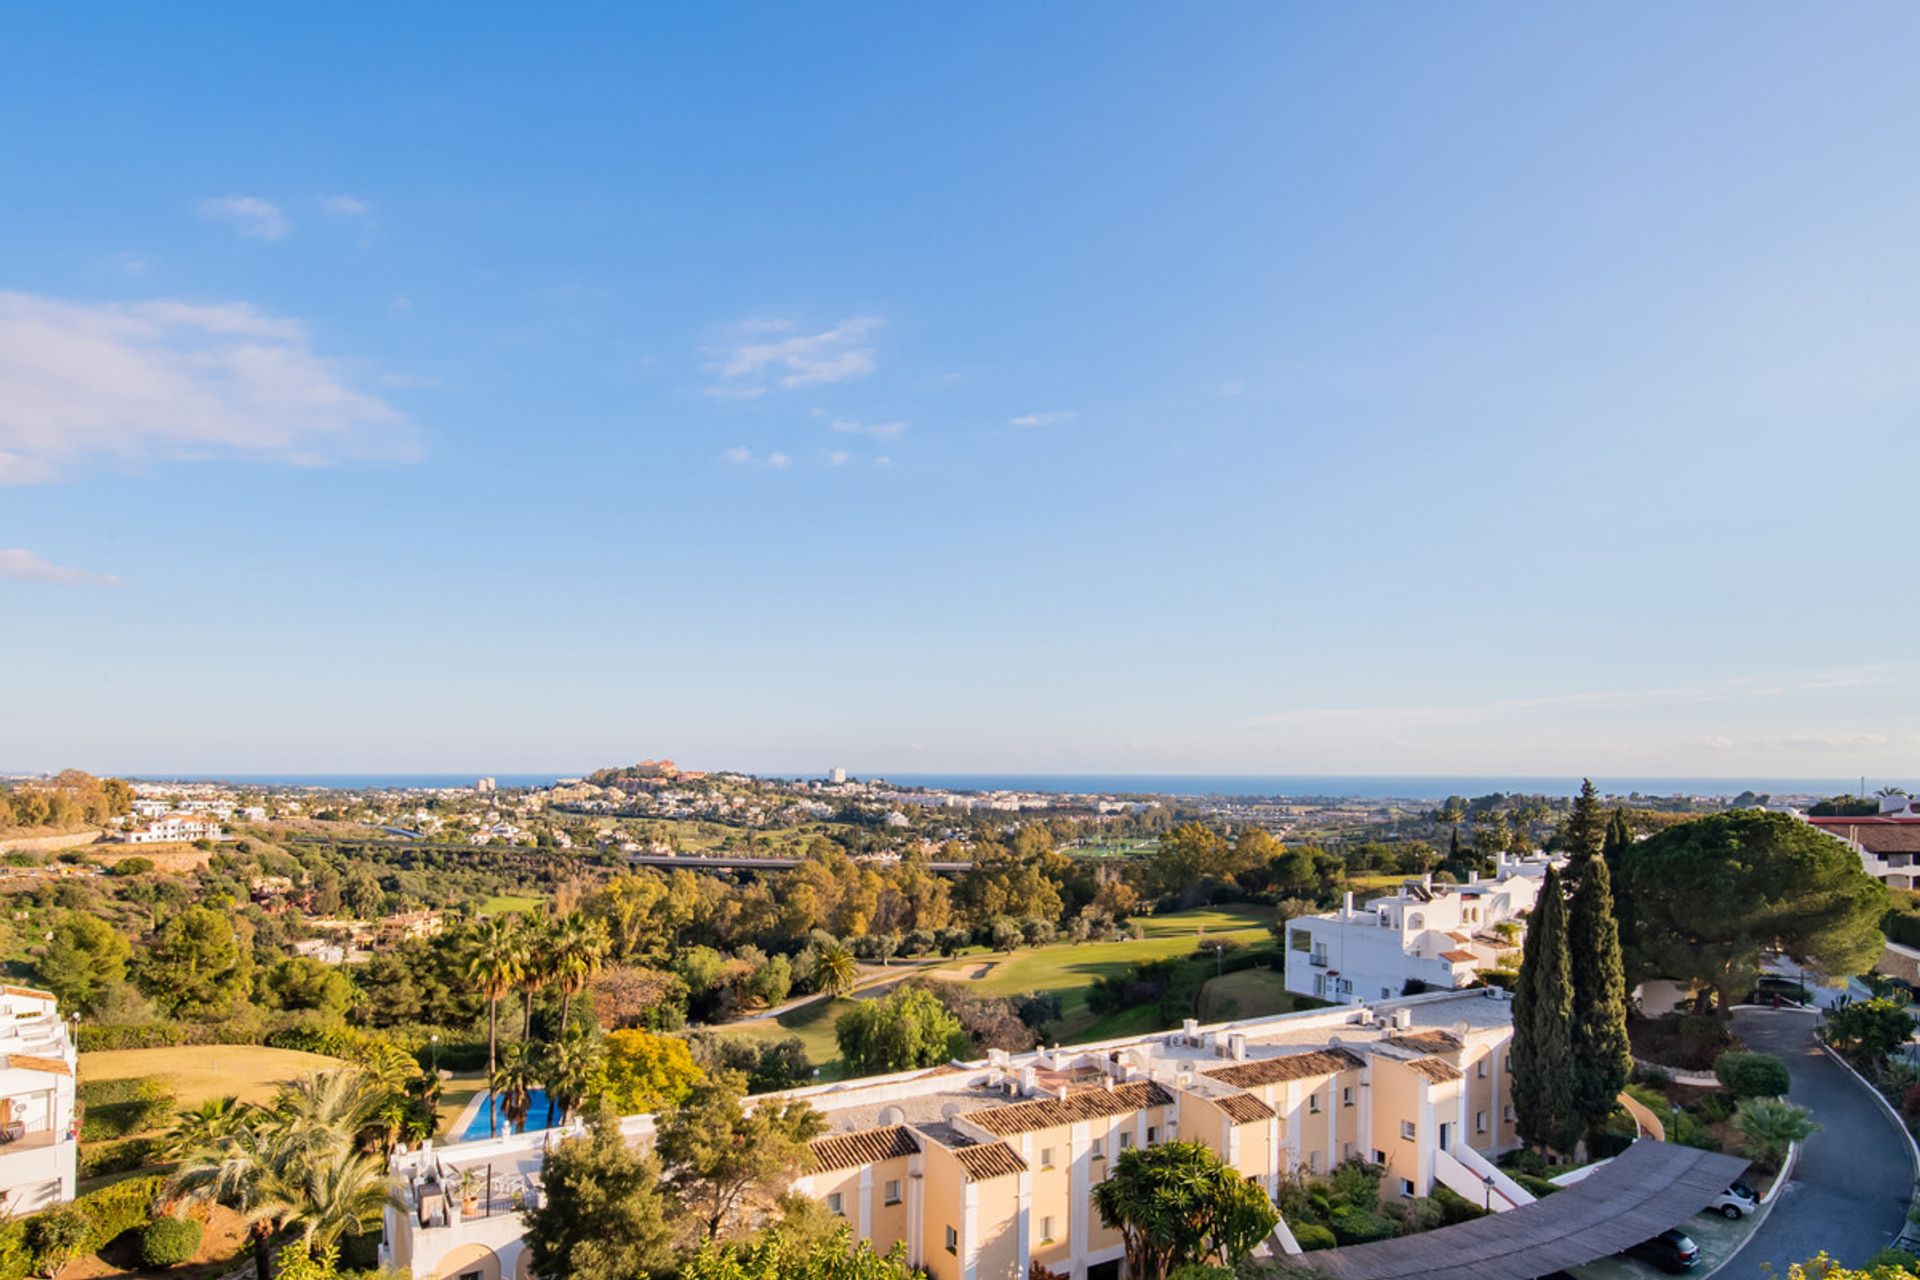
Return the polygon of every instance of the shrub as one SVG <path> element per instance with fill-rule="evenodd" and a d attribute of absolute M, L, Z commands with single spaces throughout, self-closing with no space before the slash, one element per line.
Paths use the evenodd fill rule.
<path fill-rule="evenodd" d="M 109 874 L 118 877 L 134 876 L 151 872 L 155 869 L 155 863 L 149 858 L 135 856 L 121 859 L 110 868 Z"/>
<path fill-rule="evenodd" d="M 1715 1059 L 1713 1071 L 1720 1084 L 1738 1098 L 1755 1097 L 1776 1097 L 1786 1094 L 1790 1085 L 1790 1077 L 1785 1060 L 1773 1055 L 1747 1051 L 1729 1051 Z"/>
<path fill-rule="evenodd" d="M 171 1099 L 170 1082 L 166 1076 L 151 1075 L 102 1080 L 81 1080 L 76 1087 L 77 1100 L 84 1106 L 90 1107 L 163 1098 Z"/>
<path fill-rule="evenodd" d="M 1541 1198 L 1553 1194 L 1562 1189 L 1558 1185 L 1543 1177 L 1524 1172 L 1516 1172 L 1511 1175 L 1515 1182 L 1537 1198 Z"/>
<path fill-rule="evenodd" d="M 88 1105 L 83 1112 L 80 1133 L 82 1142 L 103 1142 L 166 1127 L 173 1118 L 175 1103 L 171 1096 Z"/>
<path fill-rule="evenodd" d="M 1346 1206 L 1334 1210 L 1331 1216 L 1331 1230 L 1337 1242 L 1343 1245 L 1366 1243 L 1393 1237 L 1397 1234 L 1396 1224 L 1384 1215 L 1351 1206 Z"/>
<path fill-rule="evenodd" d="M 1884 1270 L 1888 1271 L 1920 1274 L 1920 1255 L 1894 1247 L 1889 1247 L 1881 1250 L 1868 1259 L 1863 1268 L 1866 1272 L 1876 1274 Z"/>
<path fill-rule="evenodd" d="M 88 1251 L 96 1251 L 123 1233 L 141 1227 L 151 1219 L 153 1203 L 160 1193 L 164 1182 L 162 1177 L 155 1175 L 120 1182 L 76 1199 L 71 1206 L 85 1215 L 90 1227 L 90 1233 L 84 1247 Z"/>
<path fill-rule="evenodd" d="M 155 1163 L 162 1142 L 159 1137 L 139 1137 L 112 1142 L 86 1144 L 81 1147 L 78 1157 L 78 1176 L 85 1178 L 134 1170 Z"/>
<path fill-rule="evenodd" d="M 1807 1137 L 1817 1128 L 1806 1109 L 1780 1099 L 1752 1098 L 1742 1102 L 1733 1121 L 1745 1139 L 1748 1154 L 1765 1168 L 1777 1169 L 1790 1145 Z"/>
<path fill-rule="evenodd" d="M 141 1258 L 148 1266 L 160 1268 L 172 1267 L 193 1259 L 199 1251 L 204 1231 L 202 1223 L 191 1219 L 168 1217 L 160 1217 L 148 1224 L 141 1237 Z"/>
<path fill-rule="evenodd" d="M 54 1277 L 68 1263 L 85 1251 L 90 1232 L 90 1224 L 78 1204 L 55 1207 L 26 1221 L 25 1243 L 34 1261 L 34 1269 L 41 1274 Z"/>
<path fill-rule="evenodd" d="M 1696 1108 L 1703 1123 L 1710 1124 L 1722 1122 L 1730 1118 L 1736 1106 L 1737 1098 L 1727 1092 L 1714 1092 L 1703 1097 Z"/>
<path fill-rule="evenodd" d="M 1333 1232 L 1329 1228 L 1313 1223 L 1306 1223 L 1293 1228 L 1293 1235 L 1304 1252 L 1334 1247 L 1339 1243 Z"/>

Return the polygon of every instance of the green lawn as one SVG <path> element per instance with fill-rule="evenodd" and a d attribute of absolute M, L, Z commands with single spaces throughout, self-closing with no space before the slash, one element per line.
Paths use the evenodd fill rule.
<path fill-rule="evenodd" d="M 81 1080 L 102 1080 L 141 1076 L 167 1076 L 180 1107 L 191 1108 L 212 1097 L 236 1096 L 245 1101 L 264 1102 L 272 1097 L 280 1083 L 308 1073 L 329 1070 L 345 1064 L 339 1059 L 299 1051 L 252 1045 L 214 1045 L 83 1052 L 79 1057 L 79 1075 Z"/>
<path fill-rule="evenodd" d="M 1293 1011 L 1298 1006 L 1295 996 L 1286 990 L 1284 975 L 1267 968 L 1256 968 L 1226 974 L 1209 980 L 1202 989 L 1199 1004 L 1199 1016 L 1204 1021 L 1221 1021 L 1261 1017 Z"/>
<path fill-rule="evenodd" d="M 1154 1029 L 1153 1009 L 1128 1010 L 1097 1022 L 1086 1006 L 1086 991 L 1097 979 L 1121 973 L 1134 963 L 1190 954 L 1204 939 L 1222 937 L 1253 945 L 1270 940 L 1271 909 L 1236 905 L 1139 918 L 1145 937 L 1108 942 L 1064 943 L 1011 953 L 973 953 L 955 959 L 948 968 L 963 972 L 983 964 L 991 967 L 982 977 L 965 983 L 968 990 L 993 996 L 1056 990 L 1062 997 L 1063 1016 L 1054 1033 L 1061 1042 L 1101 1039 Z M 812 1004 L 775 1019 L 720 1027 L 729 1034 L 760 1040 L 799 1036 L 825 1079 L 839 1079 L 840 1067 L 832 1025 L 852 1002 L 839 1000 Z"/>
<path fill-rule="evenodd" d="M 496 895 L 487 899 L 479 908 L 479 913 L 484 916 L 504 914 L 530 914 L 537 913 L 545 907 L 548 901 L 545 897 L 528 895 Z"/>

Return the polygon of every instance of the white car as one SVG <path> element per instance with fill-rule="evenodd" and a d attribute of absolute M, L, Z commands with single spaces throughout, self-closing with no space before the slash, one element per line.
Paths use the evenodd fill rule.
<path fill-rule="evenodd" d="M 1757 1203 L 1751 1189 L 1737 1182 L 1704 1207 L 1703 1212 L 1714 1212 L 1730 1220 L 1736 1220 L 1755 1210 Z"/>

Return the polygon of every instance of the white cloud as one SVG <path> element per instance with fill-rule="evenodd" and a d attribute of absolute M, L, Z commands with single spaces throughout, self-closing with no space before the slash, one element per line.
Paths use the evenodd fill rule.
<path fill-rule="evenodd" d="M 905 421 L 892 421 L 876 423 L 868 423 L 836 418 L 830 424 L 833 431 L 844 434 L 855 434 L 867 436 L 876 439 L 888 439 L 898 435 L 905 431 L 909 424 Z"/>
<path fill-rule="evenodd" d="M 253 455 L 311 466 L 346 456 L 409 457 L 415 448 L 407 417 L 378 397 L 353 389 L 313 350 L 303 325 L 241 303 L 200 304 L 167 299 L 125 303 L 73 303 L 28 294 L 0 292 L 0 484 L 44 483 L 89 460 Z"/>
<path fill-rule="evenodd" d="M 769 469 L 784 470 L 791 466 L 791 458 L 782 452 L 772 451 L 762 455 L 757 455 L 750 449 L 744 446 L 735 446 L 726 450 L 722 455 L 725 460 L 735 465 L 764 467 Z"/>
<path fill-rule="evenodd" d="M 834 450 L 828 455 L 829 466 L 840 467 L 846 465 L 851 459 L 851 454 L 845 450 Z"/>
<path fill-rule="evenodd" d="M 0 548 L 0 578 L 6 578 L 69 585 L 116 587 L 125 585 L 123 579 L 82 569 L 51 563 L 32 551 L 21 548 Z"/>
<path fill-rule="evenodd" d="M 876 367 L 876 353 L 868 336 L 885 322 L 876 317 L 852 317 L 818 333 L 795 333 L 793 321 L 760 318 L 735 327 L 726 341 L 712 350 L 708 369 L 721 380 L 707 389 L 708 394 L 723 398 L 754 398 L 776 387 L 790 389 L 852 381 L 870 375 Z"/>
<path fill-rule="evenodd" d="M 1011 425 L 1028 428 L 1033 428 L 1064 424 L 1073 421 L 1077 416 L 1077 411 L 1053 411 L 1029 413 L 1010 419 Z"/>
<path fill-rule="evenodd" d="M 891 468 L 892 464 L 891 458 L 886 455 L 877 455 L 873 461 L 873 465 L 878 468 L 884 469 Z"/>
<path fill-rule="evenodd" d="M 233 223 L 241 235 L 254 239 L 277 240 L 290 232 L 291 222 L 277 205 L 259 198 L 240 194 L 204 199 L 199 205 L 204 216 Z"/>
<path fill-rule="evenodd" d="M 320 202 L 321 210 L 330 216 L 350 218 L 366 218 L 371 212 L 370 203 L 351 195 L 338 194 L 325 197 Z"/>
<path fill-rule="evenodd" d="M 149 267 L 146 259 L 129 251 L 123 251 L 114 257 L 115 264 L 124 272 L 129 275 L 136 276 L 143 275 Z"/>

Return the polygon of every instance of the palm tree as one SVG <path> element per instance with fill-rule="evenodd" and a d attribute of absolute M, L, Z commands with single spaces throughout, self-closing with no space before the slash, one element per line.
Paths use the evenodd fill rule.
<path fill-rule="evenodd" d="M 836 998 L 852 990 L 859 981 L 859 965 L 851 950 L 842 943 L 836 942 L 823 948 L 817 953 L 816 966 L 820 987 Z"/>
<path fill-rule="evenodd" d="M 306 1075 L 282 1085 L 272 1105 L 273 1126 L 277 1145 L 287 1144 L 299 1153 L 350 1149 L 384 1102 L 387 1093 L 357 1068 L 345 1068 Z"/>
<path fill-rule="evenodd" d="M 196 1108 L 182 1108 L 176 1114 L 176 1120 L 162 1141 L 165 1154 L 178 1158 L 211 1145 L 216 1141 L 233 1133 L 253 1116 L 255 1108 L 248 1104 L 242 1104 L 233 1096 L 206 1099 Z"/>
<path fill-rule="evenodd" d="M 497 1011 L 499 999 L 517 982 L 523 953 L 517 931 L 509 917 L 497 915 L 479 921 L 472 933 L 472 950 L 467 969 L 467 977 L 475 983 L 488 1002 L 489 1022 L 489 1044 L 488 1075 L 492 1076 L 497 1066 Z M 493 1096 L 490 1090 L 488 1101 L 489 1133 L 497 1133 L 497 1120 Z"/>
<path fill-rule="evenodd" d="M 551 979 L 553 922 L 548 918 L 522 917 L 519 933 L 521 949 L 521 967 L 519 983 L 524 997 L 523 1018 L 523 1041 L 530 1043 L 533 1037 L 532 1017 L 535 996 Z"/>
<path fill-rule="evenodd" d="M 274 1162 L 264 1127 L 256 1124 L 241 1124 L 186 1155 L 167 1182 L 168 1194 L 224 1206 L 237 1212 L 247 1221 L 255 1262 L 257 1280 L 272 1280 L 272 1251 L 286 1205 L 275 1192 Z"/>
<path fill-rule="evenodd" d="M 583 990 L 602 965 L 608 949 L 609 941 L 604 923 L 577 910 L 568 913 L 558 921 L 551 942 L 551 976 L 564 995 L 559 1041 L 565 1042 L 573 997 Z"/>
<path fill-rule="evenodd" d="M 1748 1098 L 1740 1104 L 1733 1119 L 1734 1126 L 1745 1136 L 1748 1153 L 1755 1155 L 1763 1167 L 1778 1168 L 1791 1144 L 1805 1139 L 1819 1127 L 1811 1121 L 1809 1110 L 1782 1099 Z"/>
<path fill-rule="evenodd" d="M 571 1115 L 582 1103 L 600 1069 L 603 1053 L 599 1040 L 584 1032 L 576 1032 L 557 1041 L 549 1047 L 541 1066 L 552 1118 L 562 1120 Z"/>
<path fill-rule="evenodd" d="M 378 1219 L 383 1209 L 390 1205 L 404 1207 L 390 1187 L 382 1158 L 362 1152 L 332 1152 L 317 1159 L 292 1162 L 269 1182 L 276 1198 L 289 1207 L 283 1225 L 298 1231 L 312 1250 L 333 1245 L 343 1234 L 361 1232 Z"/>
<path fill-rule="evenodd" d="M 540 1082 L 541 1064 L 530 1046 L 522 1042 L 509 1045 L 498 1068 L 489 1078 L 489 1089 L 500 1098 L 506 1122 L 517 1130 L 523 1131 L 530 1108 L 532 1091 Z"/>

